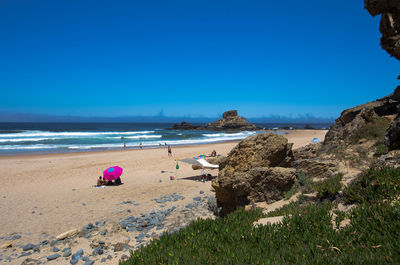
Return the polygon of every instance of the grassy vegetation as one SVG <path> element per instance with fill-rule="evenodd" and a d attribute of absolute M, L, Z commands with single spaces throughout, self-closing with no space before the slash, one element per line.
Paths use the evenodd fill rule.
<path fill-rule="evenodd" d="M 360 176 L 344 190 L 344 200 L 346 204 L 355 203 L 363 203 L 374 204 L 378 203 L 382 201 L 391 201 L 398 198 L 400 194 L 400 169 L 393 168 L 387 167 L 379 168 L 371 169 L 364 173 Z"/>
<path fill-rule="evenodd" d="M 292 186 L 291 189 L 284 194 L 285 199 L 290 199 L 295 193 L 300 191 L 300 192 L 304 194 L 312 192 L 314 189 L 314 184 L 311 178 L 307 176 L 304 172 L 300 171 L 297 175 L 297 178 L 295 182 Z"/>
<path fill-rule="evenodd" d="M 399 197 L 400 190 L 400 169 L 384 168 L 371 170 L 362 175 L 360 180 L 353 183 L 344 191 L 344 197 L 349 201 L 357 202 L 360 204 L 348 214 L 335 210 L 337 216 L 336 225 L 346 216 L 351 220 L 351 224 L 339 230 L 334 229 L 332 223 L 332 208 L 334 204 L 328 201 L 303 206 L 301 203 L 293 203 L 269 215 L 292 214 L 291 218 L 285 218 L 282 223 L 257 227 L 253 227 L 252 223 L 263 215 L 260 211 L 253 211 L 247 212 L 239 210 L 222 219 L 213 220 L 198 220 L 179 232 L 165 236 L 136 251 L 127 262 L 120 262 L 120 264 L 389 264 L 400 264 L 400 207 L 398 203 L 391 203 L 391 199 Z"/>
<path fill-rule="evenodd" d="M 378 140 L 379 142 L 383 142 L 383 139 L 386 131 L 390 124 L 390 120 L 388 118 L 384 117 L 377 117 L 360 128 L 351 138 L 351 143 L 354 144 L 358 143 L 360 139 L 374 140 Z"/>
<path fill-rule="evenodd" d="M 389 151 L 388 147 L 387 146 L 383 144 L 379 144 L 379 146 L 378 144 L 375 150 L 374 155 L 375 156 L 380 156 L 388 153 Z"/>
<path fill-rule="evenodd" d="M 321 200 L 327 199 L 331 200 L 335 199 L 336 195 L 338 194 L 342 187 L 341 181 L 343 176 L 342 174 L 338 174 L 337 176 L 327 179 L 317 184 L 316 188 L 317 190 L 317 198 Z"/>

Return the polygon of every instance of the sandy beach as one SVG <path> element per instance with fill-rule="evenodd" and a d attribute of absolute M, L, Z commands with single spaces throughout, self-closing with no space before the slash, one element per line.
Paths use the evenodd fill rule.
<path fill-rule="evenodd" d="M 135 216 L 162 208 L 155 200 L 161 196 L 176 193 L 185 198 L 176 202 L 166 202 L 165 207 L 184 205 L 193 201 L 193 197 L 200 196 L 213 196 L 210 182 L 195 181 L 193 177 L 199 175 L 202 171 L 194 171 L 189 164 L 179 163 L 179 170 L 176 170 L 176 159 L 188 158 L 202 154 L 209 154 L 215 149 L 219 155 L 226 155 L 238 142 L 227 142 L 225 143 L 173 147 L 172 151 L 173 157 L 168 157 L 166 148 L 152 149 L 79 153 L 48 154 L 0 157 L 1 174 L 0 199 L 0 245 L 10 241 L 13 246 L 0 252 L 2 261 L 8 264 L 21 264 L 27 257 L 18 257 L 22 251 L 20 247 L 28 243 L 36 244 L 45 239 L 49 240 L 61 233 L 71 229 L 80 229 L 87 224 L 105 220 L 118 222 L 121 218 L 131 215 Z M 121 186 L 98 188 L 92 187 L 105 168 L 116 165 L 124 169 Z M 293 149 L 309 144 L 314 137 L 323 140 L 327 130 L 294 130 L 285 135 L 294 145 Z M 33 253 L 30 257 L 39 259 L 43 262 L 48 262 L 42 257 L 51 254 L 50 245 L 47 250 L 43 250 L 39 253 Z M 75 242 L 69 242 L 73 253 L 85 240 L 90 242 L 92 239 L 82 239 Z M 116 251 L 108 261 L 115 263 L 123 253 Z M 124 237 L 131 245 L 135 245 L 134 235 Z M 50 262 L 63 264 L 68 262 L 65 257 Z M 9 240 L 11 235 L 20 235 L 19 239 Z M 219 170 L 208 170 L 215 177 Z M 123 239 L 109 236 L 108 241 Z M 13 254 L 11 262 L 6 260 Z M 171 181 L 169 176 L 174 176 L 175 180 Z"/>

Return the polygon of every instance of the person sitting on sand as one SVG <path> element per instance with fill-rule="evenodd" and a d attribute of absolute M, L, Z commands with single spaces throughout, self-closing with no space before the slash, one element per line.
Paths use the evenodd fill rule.
<path fill-rule="evenodd" d="M 217 152 L 214 150 L 213 150 L 210 156 L 212 157 L 216 157 L 217 156 Z"/>
<path fill-rule="evenodd" d="M 100 175 L 97 181 L 97 186 L 102 186 L 103 185 L 102 178 Z"/>

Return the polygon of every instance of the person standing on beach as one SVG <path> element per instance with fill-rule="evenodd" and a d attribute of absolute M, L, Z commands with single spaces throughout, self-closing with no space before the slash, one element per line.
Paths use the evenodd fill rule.
<path fill-rule="evenodd" d="M 168 145 L 168 156 L 172 156 L 172 150 L 170 145 Z"/>
<path fill-rule="evenodd" d="M 143 149 L 143 146 L 141 141 L 139 147 L 140 145 L 140 149 Z"/>

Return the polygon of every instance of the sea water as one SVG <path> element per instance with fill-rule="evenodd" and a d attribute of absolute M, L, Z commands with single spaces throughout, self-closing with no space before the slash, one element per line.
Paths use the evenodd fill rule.
<path fill-rule="evenodd" d="M 116 150 L 124 148 L 124 144 L 127 149 L 144 148 L 152 148 L 163 147 L 167 145 L 191 145 L 240 140 L 260 132 L 254 131 L 243 131 L 227 132 L 199 130 L 168 130 L 173 125 L 169 123 L 0 123 L 0 155 L 59 152 L 107 150 Z"/>

